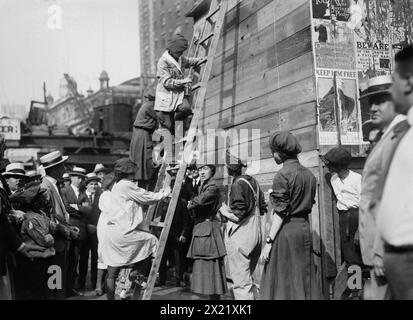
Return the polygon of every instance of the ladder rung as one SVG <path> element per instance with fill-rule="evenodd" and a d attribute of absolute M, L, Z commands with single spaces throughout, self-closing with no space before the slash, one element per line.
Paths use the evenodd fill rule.
<path fill-rule="evenodd" d="M 194 85 L 193 85 L 191 89 L 192 89 L 192 91 L 198 90 L 201 86 L 201 83 L 200 82 L 198 83 Z"/>
<path fill-rule="evenodd" d="M 211 23 L 213 22 L 210 20 L 218 11 L 219 13 L 219 11 L 221 7 L 222 6 L 218 5 L 217 8 L 212 11 L 206 18 L 207 21 Z"/>
<path fill-rule="evenodd" d="M 214 33 L 210 33 L 209 35 L 204 38 L 200 41 L 200 45 L 202 45 L 207 41 L 214 36 Z"/>
<path fill-rule="evenodd" d="M 163 228 L 165 227 L 165 223 L 161 222 L 153 222 L 149 225 L 152 227 L 158 227 Z"/>

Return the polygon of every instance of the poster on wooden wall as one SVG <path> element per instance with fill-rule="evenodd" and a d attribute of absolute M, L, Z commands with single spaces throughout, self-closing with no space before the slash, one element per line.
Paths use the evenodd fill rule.
<path fill-rule="evenodd" d="M 311 0 L 312 20 L 312 32 L 315 68 L 317 76 L 318 103 L 320 118 L 320 144 L 337 144 L 337 126 L 331 112 L 334 108 L 332 104 L 331 93 L 333 78 L 326 70 L 335 71 L 339 73 L 345 71 L 351 73 L 353 77 L 342 79 L 338 76 L 337 86 L 342 89 L 340 94 L 345 102 L 341 112 L 343 116 L 342 121 L 343 144 L 361 144 L 361 107 L 357 97 L 366 87 L 368 79 L 380 75 L 392 73 L 394 56 L 405 44 L 413 42 L 413 18 L 413 1 L 401 0 Z M 353 112 L 346 114 L 347 110 L 353 110 Z M 368 114 L 368 110 L 364 110 L 363 114 Z M 349 106 L 354 104 L 354 108 Z"/>
<path fill-rule="evenodd" d="M 362 136 L 360 122 L 361 120 L 358 99 L 357 71 L 339 70 L 317 69 L 317 93 L 319 109 L 319 131 L 320 144 L 325 145 L 333 145 L 337 144 L 337 115 L 340 120 L 341 143 L 345 145 L 352 145 L 361 143 Z M 334 74 L 336 74 L 336 86 L 334 82 Z"/>
<path fill-rule="evenodd" d="M 347 29 L 345 23 L 336 21 L 334 22 L 326 20 L 316 19 L 313 22 L 313 31 L 315 35 L 314 40 L 314 45 L 316 61 L 316 66 L 317 68 L 355 69 L 354 44 L 354 37 Z"/>

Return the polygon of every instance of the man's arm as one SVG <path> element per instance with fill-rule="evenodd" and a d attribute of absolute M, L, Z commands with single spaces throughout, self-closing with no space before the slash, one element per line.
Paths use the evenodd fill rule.
<path fill-rule="evenodd" d="M 195 197 L 189 202 L 188 207 L 189 210 L 193 209 L 199 206 L 206 206 L 212 204 L 216 201 L 216 197 L 219 196 L 219 189 L 217 192 L 217 187 L 213 185 L 211 185 L 206 188 L 206 190 L 199 195 Z"/>
<path fill-rule="evenodd" d="M 61 191 L 61 197 L 66 210 L 70 216 L 78 218 L 80 218 L 80 214 L 78 210 L 77 210 L 71 205 L 77 205 L 77 203 L 70 203 L 69 199 L 68 192 L 64 187 Z"/>

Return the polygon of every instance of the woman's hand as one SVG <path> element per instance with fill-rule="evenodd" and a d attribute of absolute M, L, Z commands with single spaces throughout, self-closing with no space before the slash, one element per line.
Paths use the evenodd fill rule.
<path fill-rule="evenodd" d="M 166 187 L 163 191 L 164 194 L 168 196 L 171 194 L 172 190 L 170 186 Z"/>
<path fill-rule="evenodd" d="M 262 251 L 261 256 L 260 258 L 262 263 L 265 263 L 269 261 L 270 257 L 271 249 L 272 249 L 272 245 L 267 243 Z"/>

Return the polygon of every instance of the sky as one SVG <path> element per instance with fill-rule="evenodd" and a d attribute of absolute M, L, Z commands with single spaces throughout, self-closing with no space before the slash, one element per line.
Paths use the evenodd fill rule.
<path fill-rule="evenodd" d="M 99 89 L 98 77 L 104 68 L 110 76 L 110 85 L 115 85 L 139 76 L 139 23 L 138 0 L 0 0 L 0 117 L 6 113 L 21 113 L 21 109 L 28 111 L 31 100 L 43 100 L 43 82 L 46 82 L 47 91 L 57 100 L 59 96 L 59 85 L 64 73 L 69 73 L 77 82 L 79 91 L 85 93 L 90 86 L 94 91 Z M 59 7 L 61 11 L 61 19 L 59 24 Z M 10 105 L 22 105 L 11 109 Z"/>

